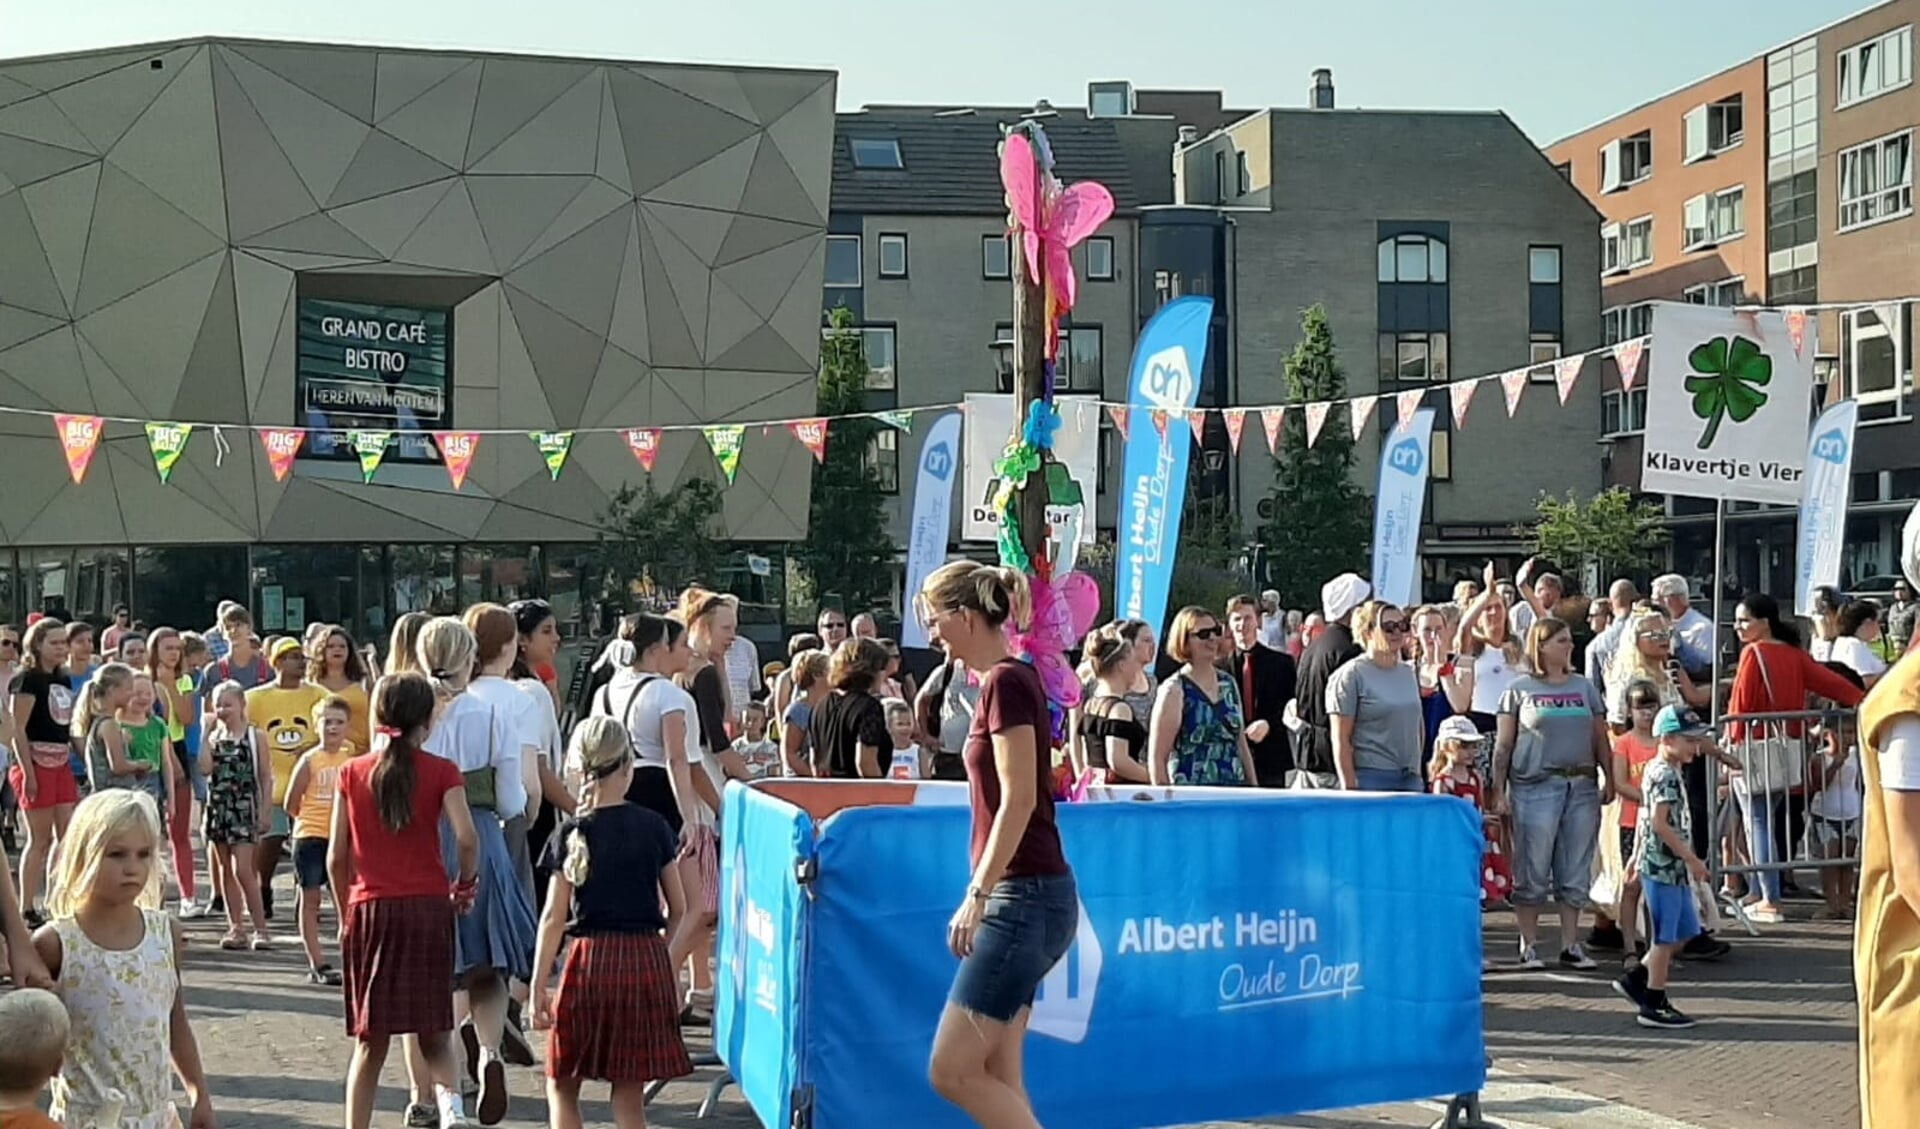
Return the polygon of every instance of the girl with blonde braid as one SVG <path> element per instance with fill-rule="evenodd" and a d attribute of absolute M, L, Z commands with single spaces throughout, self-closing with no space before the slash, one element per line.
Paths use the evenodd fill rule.
<path fill-rule="evenodd" d="M 549 891 L 539 929 L 535 969 L 551 969 L 565 937 L 572 938 L 554 993 L 540 974 L 533 987 L 534 1027 L 550 1030 L 546 1053 L 552 1129 L 578 1129 L 582 1124 L 579 1103 L 581 1084 L 588 1079 L 610 1082 L 614 1122 L 622 1129 L 645 1127 L 645 1088 L 648 1082 L 685 1076 L 693 1070 L 680 1031 L 676 965 L 688 933 L 676 835 L 663 816 L 625 800 L 635 766 L 626 726 L 614 718 L 594 715 L 573 731 L 571 755 L 582 767 L 585 783 L 577 814 L 565 820 L 549 840 L 542 865 L 551 871 Z M 676 931 L 671 953 L 665 934 L 670 926 Z"/>

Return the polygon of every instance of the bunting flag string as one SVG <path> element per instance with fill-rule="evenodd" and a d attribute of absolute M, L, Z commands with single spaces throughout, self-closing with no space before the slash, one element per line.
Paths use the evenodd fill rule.
<path fill-rule="evenodd" d="M 1163 445 L 1168 441 L 1168 428 L 1170 420 L 1170 414 L 1167 410 L 1155 409 L 1150 412 L 1150 419 L 1153 427 L 1160 437 Z"/>
<path fill-rule="evenodd" d="M 1396 427 L 1403 430 L 1411 424 L 1425 397 L 1424 389 L 1399 392 L 1396 397 Z"/>
<path fill-rule="evenodd" d="M 1448 387 L 1454 426 L 1456 430 L 1464 429 L 1465 420 L 1475 392 L 1480 383 L 1479 379 L 1454 383 Z"/>
<path fill-rule="evenodd" d="M 1584 366 L 1585 355 L 1575 355 L 1558 358 L 1555 363 L 1554 374 L 1558 390 L 1559 401 L 1562 406 L 1566 405 Z"/>
<path fill-rule="evenodd" d="M 1617 343 L 1613 348 L 1613 354 L 1618 371 L 1622 390 L 1630 392 L 1637 381 L 1639 369 L 1646 343 L 1645 338 L 1633 338 Z"/>
<path fill-rule="evenodd" d="M 1285 407 L 1262 408 L 1260 412 L 1270 454 L 1277 457 L 1285 416 Z"/>
<path fill-rule="evenodd" d="M 552 480 L 558 481 L 571 449 L 575 434 L 573 431 L 544 432 L 540 431 L 529 433 L 540 452 Z"/>
<path fill-rule="evenodd" d="M 825 455 L 828 421 L 822 417 L 808 420 L 797 421 L 789 426 L 796 439 L 810 452 L 818 464 L 823 464 Z"/>
<path fill-rule="evenodd" d="M 62 445 L 72 480 L 77 485 L 81 484 L 102 436 L 105 420 L 100 416 L 59 414 L 54 416 L 55 426 Z"/>
<path fill-rule="evenodd" d="M 1308 402 L 1303 407 L 1305 416 L 1307 447 L 1313 447 L 1332 407 L 1334 402 Z"/>
<path fill-rule="evenodd" d="M 914 414 L 914 410 L 909 409 L 879 411 L 875 414 L 877 419 L 883 423 L 905 433 L 911 434 Z M 822 427 L 826 426 L 827 420 L 821 419 Z"/>
<path fill-rule="evenodd" d="M 276 482 L 284 482 L 291 471 L 294 460 L 305 439 L 305 430 L 296 429 L 259 428 L 258 432 L 273 475 Z"/>
<path fill-rule="evenodd" d="M 455 492 L 460 491 L 468 474 L 481 437 L 475 432 L 434 432 L 434 440 L 441 453 L 443 462 Z"/>
<path fill-rule="evenodd" d="M 1237 457 L 1239 453 L 1245 424 L 1246 409 L 1236 408 L 1222 409 L 1221 415 L 1229 440 L 1231 453 Z"/>
<path fill-rule="evenodd" d="M 168 482 L 173 469 L 184 451 L 193 428 L 192 424 L 153 422 L 145 426 L 151 452 L 160 481 L 164 484 Z"/>
<path fill-rule="evenodd" d="M 645 472 L 649 474 L 653 473 L 659 449 L 662 433 L 659 428 L 634 428 L 624 431 L 626 442 Z"/>
<path fill-rule="evenodd" d="M 366 484 L 372 483 L 393 433 L 389 431 L 356 431 L 347 432 L 348 443 L 357 456 L 363 473 L 363 479 Z"/>
<path fill-rule="evenodd" d="M 1106 409 L 1113 424 L 1123 442 L 1130 438 L 1130 411 L 1128 405 L 1109 404 Z"/>
<path fill-rule="evenodd" d="M 1804 308 L 1791 307 L 1786 311 L 1785 322 L 1796 357 L 1804 354 L 1807 320 L 1807 312 Z"/>
<path fill-rule="evenodd" d="M 729 485 L 735 482 L 741 455 L 745 429 L 744 425 L 728 425 L 708 426 L 702 429 L 711 450 Z"/>
<path fill-rule="evenodd" d="M 1349 419 L 1353 438 L 1357 443 L 1371 419 L 1378 401 L 1379 396 L 1367 396 L 1348 400 Z"/>
<path fill-rule="evenodd" d="M 1499 378 L 1505 397 L 1505 401 L 1508 417 L 1513 419 L 1529 378 L 1528 369 L 1517 369 L 1500 374 Z"/>

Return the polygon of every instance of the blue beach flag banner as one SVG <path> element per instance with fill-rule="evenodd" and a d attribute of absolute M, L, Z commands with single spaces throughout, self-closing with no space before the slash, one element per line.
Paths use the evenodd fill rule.
<path fill-rule="evenodd" d="M 1419 545 L 1426 489 L 1429 478 L 1434 409 L 1421 408 L 1403 425 L 1388 429 L 1382 444 L 1377 497 L 1372 564 L 1372 580 L 1375 597 L 1408 608 L 1418 602 L 1421 576 Z"/>
<path fill-rule="evenodd" d="M 909 605 L 926 577 L 947 560 L 952 501 L 961 461 L 962 413 L 953 412 L 940 416 L 926 432 L 921 451 L 909 535 L 904 589 Z M 902 647 L 923 648 L 929 645 L 926 628 L 917 614 L 907 614 L 902 625 Z"/>
<path fill-rule="evenodd" d="M 1795 607 L 1801 615 L 1811 615 L 1814 589 L 1824 585 L 1838 585 L 1840 577 L 1858 410 L 1858 403 L 1850 398 L 1825 410 L 1815 422 L 1809 437 L 1803 495 L 1798 520 Z"/>
<path fill-rule="evenodd" d="M 1129 412 L 1134 422 L 1126 441 L 1121 495 L 1120 550 L 1115 572 L 1115 605 L 1117 618 L 1140 619 L 1159 629 L 1165 617 L 1191 454 L 1189 413 L 1196 403 L 1206 354 L 1213 299 L 1189 295 L 1167 303 L 1149 320 L 1136 345 L 1130 381 Z M 1165 427 L 1141 426 L 1155 411 L 1164 413 Z"/>

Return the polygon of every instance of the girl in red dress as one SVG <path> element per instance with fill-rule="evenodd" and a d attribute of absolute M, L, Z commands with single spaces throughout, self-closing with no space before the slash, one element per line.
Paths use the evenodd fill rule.
<path fill-rule="evenodd" d="M 1431 763 L 1431 792 L 1468 800 L 1482 814 L 1486 840 L 1481 867 L 1482 904 L 1504 902 L 1512 892 L 1512 874 L 1508 860 L 1500 849 L 1497 817 L 1486 816 L 1484 801 L 1484 785 L 1478 769 L 1479 753 L 1486 740 L 1468 717 L 1456 715 L 1441 722 L 1435 741 L 1435 754 Z"/>

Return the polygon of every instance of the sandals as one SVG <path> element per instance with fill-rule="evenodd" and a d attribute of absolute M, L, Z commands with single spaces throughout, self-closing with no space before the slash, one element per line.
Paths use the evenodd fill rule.
<path fill-rule="evenodd" d="M 266 933 L 258 933 L 253 936 L 250 947 L 252 951 L 259 952 L 269 951 L 274 947 L 270 938 Z"/>
<path fill-rule="evenodd" d="M 248 950 L 248 943 L 245 934 L 238 932 L 228 932 L 219 943 L 219 948 L 224 951 L 236 952 Z"/>

